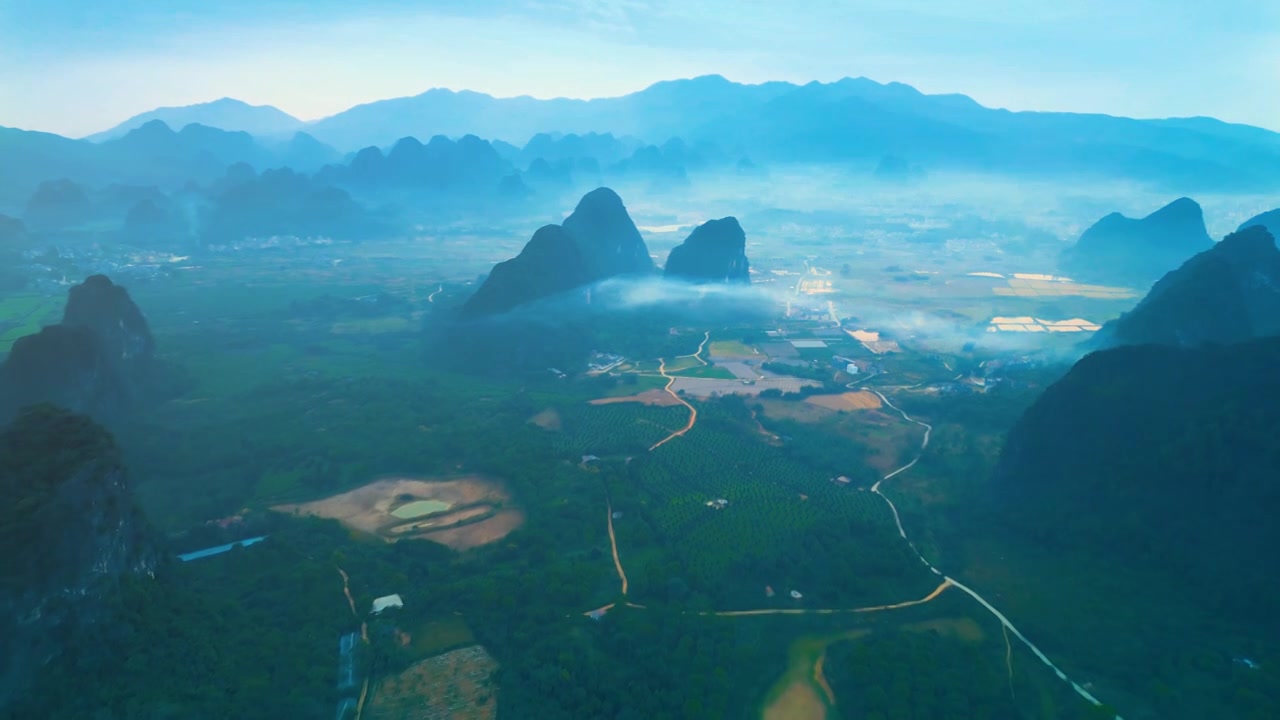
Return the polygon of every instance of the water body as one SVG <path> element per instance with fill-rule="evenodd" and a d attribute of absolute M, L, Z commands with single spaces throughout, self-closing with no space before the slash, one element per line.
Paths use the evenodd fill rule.
<path fill-rule="evenodd" d="M 450 503 L 437 500 L 420 500 L 407 503 L 393 510 L 391 513 L 394 517 L 401 519 L 410 519 L 444 511 L 452 507 Z"/>
<path fill-rule="evenodd" d="M 260 536 L 243 540 L 201 550 L 178 555 L 178 557 L 181 561 L 186 562 L 225 553 L 237 546 L 247 547 L 264 540 L 266 536 Z"/>

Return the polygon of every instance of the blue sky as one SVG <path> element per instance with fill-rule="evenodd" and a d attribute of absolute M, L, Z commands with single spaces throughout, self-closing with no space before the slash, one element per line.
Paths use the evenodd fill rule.
<path fill-rule="evenodd" d="M 962 92 L 989 106 L 1023 109 L 1068 110 L 1148 117 L 1204 115 L 1280 129 L 1280 4 L 1274 0 L 872 0 L 768 2 L 749 0 L 442 0 L 414 3 L 385 0 L 0 0 L 0 125 L 82 136 L 157 106 L 189 104 L 230 96 L 313 120 L 371 100 L 419 93 L 431 87 L 467 88 L 499 95 L 594 97 L 626 94 L 663 79 L 718 73 L 742 82 L 831 80 L 850 75 L 905 82 L 928 92 Z"/>

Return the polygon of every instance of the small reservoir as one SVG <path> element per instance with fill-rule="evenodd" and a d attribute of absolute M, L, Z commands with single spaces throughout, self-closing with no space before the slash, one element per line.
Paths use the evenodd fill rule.
<path fill-rule="evenodd" d="M 453 506 L 449 503 L 437 500 L 419 500 L 404 504 L 391 511 L 391 515 L 400 519 L 410 519 L 444 511 Z"/>

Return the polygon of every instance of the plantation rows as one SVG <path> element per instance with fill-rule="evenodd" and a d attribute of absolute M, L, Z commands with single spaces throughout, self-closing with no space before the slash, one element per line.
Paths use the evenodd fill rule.
<path fill-rule="evenodd" d="M 870 534 L 895 544 L 899 542 L 890 515 L 882 500 L 868 492 L 832 484 L 828 475 L 788 457 L 783 448 L 769 446 L 726 425 L 715 423 L 699 424 L 691 433 L 633 464 L 632 473 L 635 484 L 645 492 L 645 511 L 651 526 L 692 577 L 716 579 L 747 558 L 770 559 L 815 529 L 836 523 L 855 525 L 861 535 Z M 706 507 L 706 501 L 719 498 L 729 500 L 729 506 L 721 510 Z"/>
<path fill-rule="evenodd" d="M 620 403 L 605 405 L 572 405 L 561 409 L 562 435 L 558 440 L 566 452 L 572 454 L 591 454 L 601 456 L 644 453 L 653 444 L 685 425 L 689 411 L 682 406 L 672 407 L 649 406 L 636 403 Z"/>

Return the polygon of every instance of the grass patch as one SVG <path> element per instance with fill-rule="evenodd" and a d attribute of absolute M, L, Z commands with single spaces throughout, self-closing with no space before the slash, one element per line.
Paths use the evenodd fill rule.
<path fill-rule="evenodd" d="M 669 372 L 669 374 L 685 377 L 707 378 L 714 379 L 735 379 L 734 374 L 724 368 L 712 365 L 699 366 L 678 372 Z"/>
<path fill-rule="evenodd" d="M 681 357 L 675 358 L 665 364 L 668 372 L 672 373 L 693 368 L 704 367 L 703 363 L 699 362 L 697 358 L 690 357 Z"/>
<path fill-rule="evenodd" d="M 37 333 L 43 326 L 56 323 L 60 320 L 62 302 L 61 298 L 30 295 L 23 295 L 0 299 L 0 352 L 8 352 L 16 340 L 24 336 Z"/>
<path fill-rule="evenodd" d="M 420 657 L 430 657 L 454 649 L 475 644 L 475 638 L 465 620 L 461 616 L 447 615 L 428 619 L 410 629 L 411 644 L 414 654 Z"/>
<path fill-rule="evenodd" d="M 758 352 L 744 343 L 734 340 L 718 340 L 711 342 L 709 350 L 712 357 L 723 356 L 753 356 L 758 354 Z"/>

